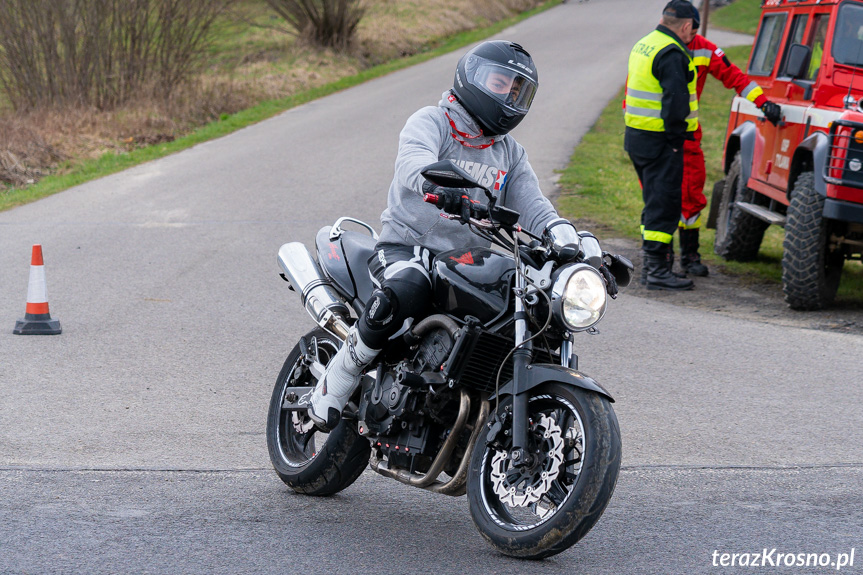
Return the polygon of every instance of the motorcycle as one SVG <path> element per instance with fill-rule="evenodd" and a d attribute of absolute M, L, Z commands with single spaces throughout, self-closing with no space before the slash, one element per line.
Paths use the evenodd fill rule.
<path fill-rule="evenodd" d="M 621 439 L 610 393 L 579 369 L 572 337 L 578 332 L 597 333 L 596 326 L 606 311 L 609 296 L 630 282 L 632 265 L 625 257 L 603 252 L 593 234 L 578 231 L 576 242 L 558 246 L 550 235 L 534 236 L 518 226 L 519 213 L 497 205 L 495 195 L 448 159 L 423 169 L 425 200 L 443 209 L 441 216 L 458 221 L 499 249 L 471 247 L 438 254 L 434 260 L 432 313 L 391 338 L 374 363 L 366 370 L 338 425 L 327 434 L 316 428 L 306 414 L 312 390 L 374 290 L 367 265 L 378 236 L 370 225 L 345 216 L 316 235 L 317 262 L 301 242 L 285 243 L 277 254 L 282 273 L 318 326 L 299 339 L 280 370 L 269 406 L 267 440 L 271 462 L 282 481 L 298 493 L 320 496 L 335 494 L 352 484 L 369 465 L 374 472 L 408 485 L 451 496 L 468 495 L 470 513 L 477 529 L 492 546 L 506 555 L 538 559 L 562 552 L 580 540 L 597 522 L 611 498 L 620 467 Z M 452 203 L 435 188 L 484 190 L 488 204 L 463 198 Z M 364 228 L 363 232 L 342 229 L 348 222 Z"/>

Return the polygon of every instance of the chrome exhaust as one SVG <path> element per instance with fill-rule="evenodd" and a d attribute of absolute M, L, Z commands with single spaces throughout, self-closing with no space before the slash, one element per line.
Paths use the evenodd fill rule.
<path fill-rule="evenodd" d="M 343 340 L 347 338 L 349 327 L 345 319 L 350 317 L 350 312 L 344 300 L 332 286 L 331 282 L 324 274 L 305 246 L 299 242 L 292 242 L 282 245 L 278 253 L 278 262 L 291 286 L 300 295 L 304 307 L 318 325 Z"/>

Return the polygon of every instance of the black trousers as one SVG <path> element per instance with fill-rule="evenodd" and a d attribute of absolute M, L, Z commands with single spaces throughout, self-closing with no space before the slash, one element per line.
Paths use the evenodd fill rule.
<path fill-rule="evenodd" d="M 653 133 L 626 127 L 625 148 L 628 152 L 642 186 L 644 206 L 641 217 L 643 248 L 647 252 L 664 253 L 671 242 L 673 234 L 677 230 L 681 212 L 682 185 L 684 164 L 682 144 L 676 152 L 671 146 L 663 132 Z"/>
<path fill-rule="evenodd" d="M 426 248 L 397 244 L 379 243 L 369 261 L 369 268 L 376 287 L 358 322 L 359 335 L 365 343 L 373 349 L 381 349 L 389 338 L 398 332 L 404 325 L 406 320 L 423 316 L 431 302 L 432 287 L 431 272 L 434 255 Z"/>

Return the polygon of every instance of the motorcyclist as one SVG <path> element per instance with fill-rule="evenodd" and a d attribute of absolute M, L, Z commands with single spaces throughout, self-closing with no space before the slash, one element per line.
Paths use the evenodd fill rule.
<path fill-rule="evenodd" d="M 497 195 L 499 204 L 521 213 L 520 226 L 536 234 L 547 233 L 559 244 L 578 243 L 577 231 L 567 220 L 560 218 L 549 200 L 543 195 L 524 148 L 509 134 L 526 116 L 538 87 L 537 69 L 529 53 L 515 42 L 489 40 L 473 48 L 458 61 L 452 88 L 444 92 L 438 105 L 421 108 L 408 119 L 400 135 L 394 175 L 388 194 L 388 205 L 381 217 L 383 229 L 369 265 L 376 288 L 359 319 L 350 330 L 347 340 L 327 366 L 312 395 L 308 413 L 314 424 L 325 430 L 337 426 L 343 409 L 359 382 L 359 375 L 375 358 L 388 339 L 407 326 L 411 319 L 423 315 L 431 297 L 431 267 L 434 255 L 447 250 L 489 246 L 487 241 L 472 233 L 467 226 L 441 217 L 438 210 L 423 201 L 423 167 L 447 158 L 454 161 Z M 482 190 L 436 190 L 454 200 L 464 195 L 486 202 Z"/>

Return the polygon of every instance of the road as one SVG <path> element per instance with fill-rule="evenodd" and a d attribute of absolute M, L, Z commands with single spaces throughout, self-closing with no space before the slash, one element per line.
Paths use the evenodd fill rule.
<path fill-rule="evenodd" d="M 316 231 L 344 213 L 375 223 L 384 205 L 400 128 L 416 107 L 435 103 L 452 80 L 456 53 L 313 102 L 223 138 L 0 214 L 0 321 L 8 321 L 0 340 L 0 573 L 91 573 L 464 572 L 705 573 L 718 572 L 712 553 L 769 552 L 863 554 L 863 428 L 860 416 L 860 336 L 772 325 L 675 306 L 668 302 L 623 295 L 612 306 L 597 335 L 578 342 L 583 369 L 613 392 L 623 435 L 623 468 L 612 503 L 594 530 L 578 546 L 546 562 L 526 564 L 496 555 L 473 529 L 464 498 L 452 499 L 411 489 L 366 471 L 355 486 L 326 501 L 289 494 L 270 468 L 264 437 L 267 404 L 276 375 L 289 348 L 312 324 L 278 275 L 275 253 L 286 240 L 311 242 Z M 557 6 L 500 34 L 525 45 L 539 64 L 541 87 L 528 119 L 516 130 L 547 192 L 553 194 L 554 170 L 565 165 L 573 148 L 623 83 L 628 49 L 655 24 L 665 0 L 596 0 Z M 12 336 L 14 321 L 23 315 L 31 244 L 43 244 L 52 315 L 64 326 L 60 337 Z"/>

